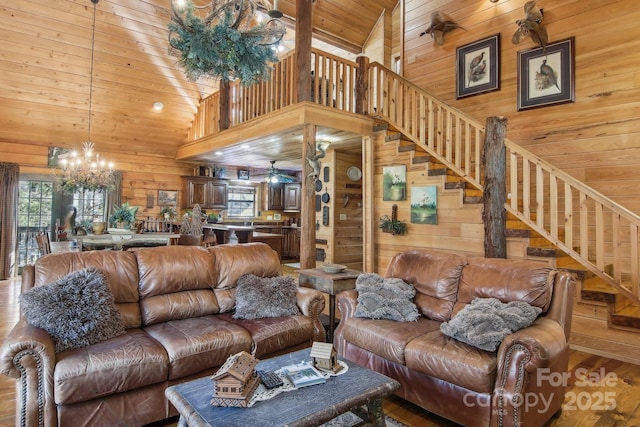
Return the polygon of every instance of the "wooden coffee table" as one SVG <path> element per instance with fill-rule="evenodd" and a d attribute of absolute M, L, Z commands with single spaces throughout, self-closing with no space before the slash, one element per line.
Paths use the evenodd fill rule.
<path fill-rule="evenodd" d="M 208 377 L 172 386 L 165 391 L 165 395 L 176 408 L 180 414 L 179 426 L 199 427 L 204 426 L 244 427 L 253 426 L 309 426 L 322 424 L 356 407 L 367 405 L 370 423 L 375 426 L 385 426 L 382 404 L 382 399 L 399 388 L 399 382 L 385 376 L 345 360 L 349 370 L 344 374 L 329 378 L 326 383 L 305 387 L 295 390 L 281 393 L 269 400 L 255 403 L 251 408 L 219 407 L 210 405 L 213 392 L 213 381 Z M 262 361 L 258 364 L 257 369 L 276 370 L 284 366 L 310 359 L 310 348 L 285 355 Z"/>

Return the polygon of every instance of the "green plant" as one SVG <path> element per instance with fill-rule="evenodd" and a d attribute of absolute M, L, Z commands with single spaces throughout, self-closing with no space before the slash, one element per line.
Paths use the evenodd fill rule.
<path fill-rule="evenodd" d="M 407 229 L 407 225 L 405 221 L 394 219 L 387 215 L 383 215 L 385 216 L 380 217 L 380 222 L 379 226 L 382 231 L 385 232 L 391 233 L 395 235 L 401 235 L 405 234 Z"/>
<path fill-rule="evenodd" d="M 112 225 L 119 223 L 123 223 L 126 227 L 130 225 L 135 221 L 135 216 L 139 208 L 130 206 L 128 201 L 119 206 L 114 206 L 114 210 L 113 214 L 109 217 L 109 221 L 110 221 Z"/>
<path fill-rule="evenodd" d="M 172 206 L 166 206 L 161 209 L 160 213 L 160 217 L 164 219 L 168 217 L 168 220 L 172 221 L 177 218 L 177 213 L 176 209 Z"/>
<path fill-rule="evenodd" d="M 245 22 L 252 18 L 250 8 L 232 9 L 228 7 L 223 7 L 207 15 L 205 19 L 198 16 L 192 2 L 187 2 L 184 9 L 178 10 L 172 3 L 171 21 L 168 27 L 170 31 L 169 43 L 171 48 L 179 51 L 181 60 L 188 78 L 193 81 L 205 76 L 226 81 L 237 79 L 245 86 L 260 82 L 268 77 L 273 63 L 278 62 L 277 54 L 268 40 L 270 35 L 279 41 L 284 33 L 284 26 L 280 30 L 272 28 L 264 22 L 247 29 Z"/>

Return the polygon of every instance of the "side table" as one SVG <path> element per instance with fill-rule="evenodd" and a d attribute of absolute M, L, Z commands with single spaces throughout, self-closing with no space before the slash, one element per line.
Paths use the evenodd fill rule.
<path fill-rule="evenodd" d="M 351 269 L 346 269 L 342 272 L 338 273 L 327 273 L 319 268 L 311 269 L 299 270 L 299 285 L 305 287 L 313 288 L 329 295 L 329 326 L 327 336 L 327 342 L 333 342 L 333 336 L 335 325 L 335 295 L 345 290 L 355 289 L 355 284 L 357 277 L 363 272 Z"/>

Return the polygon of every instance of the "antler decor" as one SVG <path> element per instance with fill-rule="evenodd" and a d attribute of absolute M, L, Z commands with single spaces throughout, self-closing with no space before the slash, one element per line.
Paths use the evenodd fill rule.
<path fill-rule="evenodd" d="M 206 7 L 196 7 L 191 1 L 186 0 L 183 7 L 176 6 L 177 0 L 171 0 L 171 21 L 169 25 L 169 53 L 180 57 L 188 78 L 193 81 L 205 76 L 226 81 L 237 79 L 246 86 L 259 82 L 267 78 L 273 63 L 278 62 L 277 53 L 273 46 L 280 42 L 286 31 L 283 23 L 277 19 L 271 19 L 259 24 L 255 16 L 258 5 L 263 5 L 264 0 L 214 0 Z"/>

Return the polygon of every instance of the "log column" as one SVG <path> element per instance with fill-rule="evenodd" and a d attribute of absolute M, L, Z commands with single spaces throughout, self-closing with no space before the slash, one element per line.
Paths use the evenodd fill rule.
<path fill-rule="evenodd" d="M 220 131 L 224 130 L 229 129 L 230 125 L 230 82 L 226 80 L 221 80 L 219 92 L 220 96 L 219 101 L 219 125 Z"/>
<path fill-rule="evenodd" d="M 302 223 L 300 247 L 300 269 L 307 269 L 315 268 L 316 264 L 315 243 L 316 238 L 315 219 L 315 195 L 314 180 L 309 178 L 313 171 L 307 159 L 315 157 L 316 149 L 316 125 L 306 124 L 303 131 L 302 152 L 303 169 L 302 178 L 301 219 Z"/>
<path fill-rule="evenodd" d="M 369 61 L 368 57 L 362 56 L 358 56 L 356 60 L 358 67 L 356 71 L 356 82 L 355 93 L 356 113 L 366 115 L 368 114 L 368 92 L 369 78 L 368 69 Z"/>
<path fill-rule="evenodd" d="M 301 269 L 315 268 L 315 241 L 316 237 L 315 222 L 315 210 L 314 206 L 315 194 L 313 179 L 309 179 L 312 169 L 307 160 L 314 157 L 316 152 L 316 126 L 309 124 L 304 125 L 302 147 L 302 184 L 301 217 L 302 223 L 300 247 L 300 263 Z M 296 0 L 296 62 L 295 66 L 297 102 L 309 101 L 311 94 L 310 76 L 311 64 L 312 18 L 312 9 L 313 5 L 311 0 Z"/>
<path fill-rule="evenodd" d="M 296 22 L 295 29 L 296 33 L 295 46 L 296 55 L 295 59 L 297 103 L 310 100 L 311 92 L 310 78 L 311 64 L 312 28 L 312 0 L 296 0 Z"/>
<path fill-rule="evenodd" d="M 484 255 L 488 258 L 507 258 L 506 235 L 506 212 L 505 208 L 506 198 L 506 148 L 504 142 L 508 120 L 504 117 L 488 117 L 485 126 L 485 141 L 482 154 L 482 160 L 484 172 L 483 218 L 485 231 L 484 246 Z"/>

